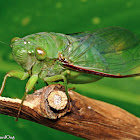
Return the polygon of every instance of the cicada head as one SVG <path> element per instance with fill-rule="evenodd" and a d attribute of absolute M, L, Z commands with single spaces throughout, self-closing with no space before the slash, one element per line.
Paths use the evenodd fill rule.
<path fill-rule="evenodd" d="M 14 59 L 17 63 L 23 67 L 23 69 L 28 70 L 26 71 L 30 70 L 36 61 L 35 53 L 35 49 L 34 45 L 31 44 L 30 41 L 25 41 L 24 39 L 17 37 L 16 37 L 12 39 L 11 42 L 10 46 L 12 47 L 12 54 Z"/>

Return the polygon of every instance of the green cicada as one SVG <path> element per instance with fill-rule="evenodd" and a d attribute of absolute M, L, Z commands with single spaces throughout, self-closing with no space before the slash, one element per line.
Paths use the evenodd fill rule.
<path fill-rule="evenodd" d="M 7 77 L 15 77 L 24 80 L 29 77 L 30 77 L 26 85 L 24 94 L 18 114 L 19 115 L 23 102 L 28 92 L 32 90 L 39 78 L 46 82 L 64 81 L 65 89 L 68 95 L 67 83 L 76 83 L 81 84 L 93 82 L 98 80 L 104 77 L 121 78 L 129 77 L 140 76 L 140 73 L 134 74 L 130 71 L 140 64 L 140 48 L 139 44 L 140 42 L 139 38 L 132 33 L 125 29 L 118 27 L 106 27 L 108 28 L 99 29 L 94 32 L 84 32 L 65 35 L 66 34 L 57 33 L 49 32 L 51 33 L 43 32 L 29 35 L 22 38 L 15 37 L 11 41 L 12 54 L 14 59 L 25 71 L 11 71 L 6 74 L 4 78 L 0 92 L 1 96 Z M 131 72 L 126 75 L 123 75 L 124 72 Z"/>

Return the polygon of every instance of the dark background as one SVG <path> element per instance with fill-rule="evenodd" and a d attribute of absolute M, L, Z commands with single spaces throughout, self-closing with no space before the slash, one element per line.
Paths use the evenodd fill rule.
<path fill-rule="evenodd" d="M 120 26 L 126 28 L 139 35 L 140 35 L 140 0 L 73 0 L 26 0 L 22 1 L 16 0 L 0 0 L 0 40 L 8 44 L 9 44 L 11 39 L 16 36 L 23 37 L 29 34 L 40 32 L 48 32 L 71 33 L 92 30 L 99 28 L 110 26 Z M 70 85 L 76 87 L 76 91 L 84 95 L 89 97 L 107 102 L 121 107 L 139 117 L 140 117 L 140 76 L 135 78 L 121 79 L 115 79 L 105 78 L 97 82 L 89 84 L 81 85 Z M 76 140 L 81 139 L 66 133 L 51 129 L 41 125 L 21 119 L 17 122 L 15 122 L 15 118 L 3 115 L 0 115 L 0 136 L 8 135 L 15 136 L 16 140 L 23 140 L 27 139 L 31 140 L 46 139 L 65 139 L 70 140 L 72 139 Z M 0 43 L 0 84 L 2 81 L 4 76 L 8 71 L 12 70 L 21 69 L 19 65 L 12 59 L 11 50 L 10 46 Z M 9 78 L 6 84 L 5 89 L 2 95 L 5 96 L 15 98 L 22 98 L 27 80 L 23 81 L 17 80 L 19 79 Z M 44 86 L 42 81 L 40 81 L 38 88 Z M 140 68 L 139 67 L 136 72 L 140 72 Z"/>

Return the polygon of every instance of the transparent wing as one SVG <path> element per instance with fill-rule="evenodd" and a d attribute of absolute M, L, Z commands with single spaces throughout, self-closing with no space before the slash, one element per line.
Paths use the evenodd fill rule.
<path fill-rule="evenodd" d="M 139 38 L 134 35 L 134 34 L 127 30 L 119 27 L 107 27 L 109 28 L 105 28 L 99 29 L 94 32 L 88 32 L 72 34 L 70 36 L 75 38 L 75 41 L 70 44 L 72 45 L 67 46 L 63 53 L 64 54 L 66 59 L 72 63 L 73 65 L 81 67 L 86 69 L 99 71 L 109 73 L 116 74 L 126 72 L 131 70 L 138 66 L 140 63 L 140 44 L 139 46 L 140 41 Z"/>

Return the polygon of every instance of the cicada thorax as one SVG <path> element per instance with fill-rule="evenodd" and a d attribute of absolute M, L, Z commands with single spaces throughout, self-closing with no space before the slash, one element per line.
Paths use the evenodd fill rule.
<path fill-rule="evenodd" d="M 37 41 L 36 47 L 41 48 L 45 50 L 47 54 L 47 58 L 54 59 L 58 58 L 59 57 L 59 53 L 63 53 L 63 52 L 67 46 L 68 46 L 70 41 L 67 37 L 66 35 L 58 33 L 48 33 L 44 32 L 46 33 L 42 32 L 44 33 L 39 33 L 35 34 L 37 38 L 36 39 L 36 43 Z"/>

